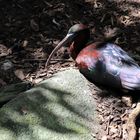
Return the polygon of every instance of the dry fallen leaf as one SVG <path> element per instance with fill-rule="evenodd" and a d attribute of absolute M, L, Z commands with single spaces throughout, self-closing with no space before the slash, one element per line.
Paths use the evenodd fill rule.
<path fill-rule="evenodd" d="M 109 126 L 110 130 L 110 132 L 115 133 L 117 133 L 118 130 L 116 130 L 118 129 L 113 126 Z"/>
<path fill-rule="evenodd" d="M 30 21 L 30 28 L 31 26 L 32 30 L 37 31 L 39 31 L 39 25 L 34 21 L 36 20 L 32 19 Z"/>
<path fill-rule="evenodd" d="M 7 85 L 6 82 L 1 79 L 0 80 L 0 85 L 4 86 Z"/>
<path fill-rule="evenodd" d="M 18 69 L 14 71 L 15 74 L 19 79 L 24 80 L 25 78 L 25 76 L 22 69 Z"/>
<path fill-rule="evenodd" d="M 25 39 L 22 43 L 22 47 L 24 48 L 27 47 L 28 43 L 27 39 L 26 41 Z"/>
<path fill-rule="evenodd" d="M 34 80 L 35 85 L 36 84 L 44 80 L 42 79 L 44 78 L 38 78 Z"/>
<path fill-rule="evenodd" d="M 133 106 L 132 105 L 132 97 L 124 96 L 122 98 L 122 102 L 124 103 L 129 107 Z"/>
<path fill-rule="evenodd" d="M 0 45 L 0 57 L 3 57 L 8 55 L 11 54 L 11 49 L 8 49 L 5 45 L 1 44 Z"/>
<path fill-rule="evenodd" d="M 106 135 L 102 137 L 101 140 L 108 140 L 108 135 L 107 137 Z"/>

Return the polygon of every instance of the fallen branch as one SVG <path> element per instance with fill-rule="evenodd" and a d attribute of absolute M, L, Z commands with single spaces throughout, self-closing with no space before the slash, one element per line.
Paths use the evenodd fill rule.
<path fill-rule="evenodd" d="M 137 105 L 135 109 L 134 107 L 134 111 L 133 109 L 128 118 L 127 124 L 128 136 L 128 140 L 135 140 L 137 135 L 137 130 L 135 122 L 136 124 L 136 120 L 138 116 L 140 113 L 140 103 L 139 101 Z"/>
<path fill-rule="evenodd" d="M 71 59 L 51 59 L 50 63 L 56 61 L 71 62 L 73 62 L 73 60 Z M 46 61 L 46 59 L 25 59 L 22 61 Z"/>

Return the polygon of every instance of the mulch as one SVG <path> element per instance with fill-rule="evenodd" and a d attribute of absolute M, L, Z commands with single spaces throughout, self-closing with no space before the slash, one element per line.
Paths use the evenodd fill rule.
<path fill-rule="evenodd" d="M 129 1 L 121 0 L 72 0 L 39 0 L 0 0 L 0 62 L 0 66 L 6 61 L 10 61 L 12 64 L 12 69 L 8 73 L 3 71 L 0 72 L 0 87 L 7 85 L 16 83 L 24 80 L 36 84 L 49 77 L 54 73 L 58 72 L 61 68 L 74 67 L 74 62 L 67 53 L 63 53 L 65 50 L 61 50 L 56 54 L 51 62 L 49 69 L 44 69 L 45 63 L 49 55 L 53 49 L 66 34 L 69 28 L 76 23 L 85 23 L 91 28 L 91 37 L 93 37 L 95 41 L 101 39 L 111 33 L 116 28 L 120 33 L 111 41 L 119 45 L 125 50 L 140 64 L 140 58 L 139 56 L 140 50 L 139 46 L 140 42 L 140 27 L 139 22 L 140 18 L 139 13 L 140 3 L 136 0 L 127 0 Z M 123 97 L 119 94 L 117 97 L 111 94 L 108 96 L 103 97 L 98 94 L 93 96 L 95 97 L 98 103 L 98 108 L 100 123 L 103 127 L 103 131 L 100 137 L 103 140 L 109 139 L 122 140 L 127 140 L 128 138 L 126 128 L 126 123 L 128 116 L 132 109 L 136 107 L 135 102 L 132 102 L 131 97 Z"/>

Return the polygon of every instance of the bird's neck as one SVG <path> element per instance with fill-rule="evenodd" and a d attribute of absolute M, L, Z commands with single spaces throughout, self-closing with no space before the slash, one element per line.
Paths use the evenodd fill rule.
<path fill-rule="evenodd" d="M 81 34 L 83 35 L 78 36 L 72 43 L 70 46 L 70 49 L 71 57 L 75 60 L 77 56 L 83 48 L 85 48 L 89 38 L 89 35 L 85 34 Z"/>
<path fill-rule="evenodd" d="M 80 46 L 82 45 L 77 45 L 77 43 L 73 42 L 70 47 L 70 49 L 71 57 L 75 60 L 80 51 L 85 47 Z"/>

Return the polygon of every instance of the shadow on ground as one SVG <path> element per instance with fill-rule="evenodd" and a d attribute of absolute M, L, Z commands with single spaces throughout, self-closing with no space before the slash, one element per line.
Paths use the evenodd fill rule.
<path fill-rule="evenodd" d="M 34 0 L 10 0 L 12 1 L 4 0 L 0 0 L 0 21 L 1 19 L 0 28 L 0 42 L 13 50 L 12 58 L 15 63 L 20 67 L 24 68 L 27 73 L 30 71 L 33 72 L 37 71 L 44 62 L 52 50 L 56 45 L 66 34 L 68 30 L 73 24 L 81 22 L 85 23 L 91 27 L 91 33 L 95 40 L 98 38 L 102 38 L 104 33 L 110 28 L 116 27 L 120 29 L 122 33 L 114 41 L 129 52 L 133 54 L 138 53 L 138 49 L 140 42 L 139 36 L 140 32 L 140 28 L 139 21 L 140 20 L 139 13 L 140 3 L 136 1 L 132 0 L 127 1 L 119 0 L 112 0 L 114 1 L 106 0 L 73 0 L 73 3 L 69 0 L 66 1 L 62 0 L 40 0 L 42 1 Z M 28 41 L 27 46 L 23 47 L 24 42 Z M 35 61 L 33 60 L 43 59 L 43 61 Z M 22 61 L 23 65 L 20 65 Z"/>

